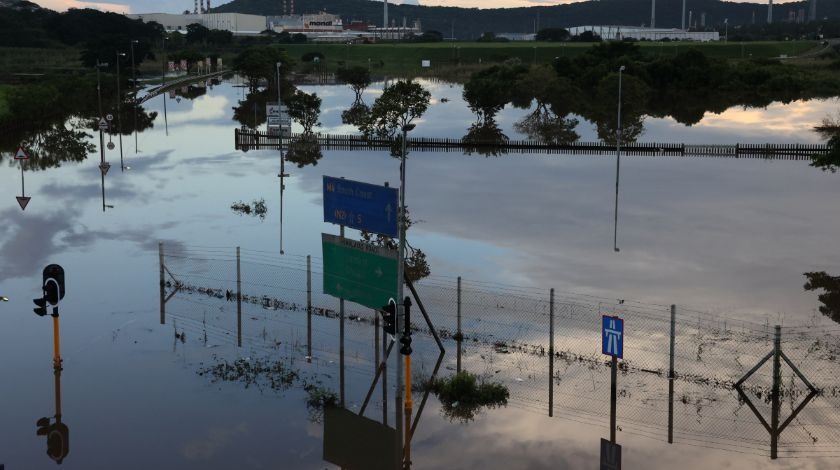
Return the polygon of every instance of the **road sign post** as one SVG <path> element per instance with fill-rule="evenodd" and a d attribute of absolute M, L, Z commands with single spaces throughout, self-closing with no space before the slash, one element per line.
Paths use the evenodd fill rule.
<path fill-rule="evenodd" d="M 399 235 L 397 220 L 398 198 L 398 189 L 338 178 L 331 177 L 324 175 L 323 182 L 324 221 L 357 229 L 377 233 L 395 238 Z"/>
<path fill-rule="evenodd" d="M 621 470 L 621 445 L 615 443 L 602 438 L 600 442 L 600 470 Z"/>
<path fill-rule="evenodd" d="M 604 315 L 602 318 L 602 353 L 611 356 L 611 383 L 610 442 L 615 443 L 616 420 L 617 404 L 617 358 L 623 358 L 624 324 L 623 319 L 617 317 Z"/>
<path fill-rule="evenodd" d="M 21 196 L 16 196 L 16 199 L 20 206 L 22 210 L 25 210 L 31 198 L 26 196 L 25 195 L 25 190 L 24 169 L 23 162 L 31 157 L 30 156 L 21 145 L 18 149 L 14 156 L 14 160 L 19 161 L 21 170 L 21 178 L 22 192 Z"/>
<path fill-rule="evenodd" d="M 392 298 L 397 298 L 397 252 L 386 248 L 378 247 L 328 234 L 322 234 L 322 244 L 324 263 L 323 287 L 326 294 L 352 301 L 373 309 L 379 309 Z"/>

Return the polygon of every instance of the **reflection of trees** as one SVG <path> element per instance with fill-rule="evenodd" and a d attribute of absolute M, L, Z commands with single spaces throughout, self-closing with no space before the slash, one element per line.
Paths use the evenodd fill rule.
<path fill-rule="evenodd" d="M 818 300 L 824 304 L 819 307 L 820 312 L 834 321 L 840 323 L 840 276 L 830 276 L 824 271 L 819 272 L 814 272 L 804 273 L 807 279 L 804 289 L 807 291 L 820 290 L 824 292 L 818 295 Z"/>
<path fill-rule="evenodd" d="M 559 116 L 544 106 L 538 106 L 535 110 L 513 125 L 516 131 L 527 135 L 529 139 L 533 139 L 556 145 L 563 145 L 570 144 L 576 141 L 581 137 L 574 131 L 578 124 L 578 120 L 574 118 L 568 118 Z"/>
<path fill-rule="evenodd" d="M 509 141 L 508 136 L 504 134 L 495 121 L 492 116 L 471 124 L 467 133 L 462 139 L 464 146 L 464 151 L 469 155 L 476 153 L 486 156 L 497 156 L 508 153 L 504 147 Z"/>
<path fill-rule="evenodd" d="M 20 134 L 11 133 L 2 137 L 0 143 L 3 147 L 16 149 L 18 145 L 22 145 L 28 152 L 31 158 L 24 163 L 24 168 L 28 170 L 42 170 L 59 167 L 65 162 L 80 162 L 86 160 L 88 153 L 96 151 L 96 146 L 87 141 L 93 136 L 83 131 L 90 126 L 90 121 L 82 119 L 72 119 L 65 123 L 46 124 L 42 127 L 34 130 L 26 130 Z M 10 166 L 19 164 L 13 159 L 13 153 L 2 154 L 9 157 Z"/>
<path fill-rule="evenodd" d="M 247 127 L 256 128 L 266 122 L 266 103 L 272 99 L 276 100 L 276 91 L 272 94 L 268 88 L 260 91 L 253 91 L 249 93 L 244 101 L 239 101 L 239 106 L 234 107 L 234 119 L 242 125 Z"/>
<path fill-rule="evenodd" d="M 823 119 L 820 125 L 815 127 L 815 131 L 827 140 L 828 152 L 823 154 L 817 154 L 813 156 L 811 166 L 835 173 L 840 166 L 840 115 L 832 117 L 827 117 Z"/>
<path fill-rule="evenodd" d="M 316 135 L 312 133 L 304 133 L 289 142 L 286 156 L 286 160 L 291 162 L 297 164 L 298 168 L 302 168 L 308 165 L 317 165 L 318 161 L 323 157 L 320 144 Z"/>
<path fill-rule="evenodd" d="M 355 127 L 360 128 L 367 119 L 371 108 L 361 101 L 355 101 L 349 109 L 342 111 L 342 123 L 355 126 Z"/>
<path fill-rule="evenodd" d="M 193 100 L 207 93 L 207 86 L 200 86 L 193 84 L 191 84 L 183 87 L 177 88 L 173 90 L 176 96 L 180 96 L 189 100 Z"/>
<path fill-rule="evenodd" d="M 406 239 L 406 259 L 404 267 L 406 275 L 411 282 L 415 282 L 430 275 L 430 266 L 426 258 L 426 254 L 419 249 L 411 246 Z M 398 240 L 384 235 L 361 231 L 362 238 L 361 241 L 368 244 L 379 247 L 385 247 L 392 250 L 398 250 Z M 410 212 L 406 206 L 405 228 L 407 233 L 413 222 L 410 217 Z"/>

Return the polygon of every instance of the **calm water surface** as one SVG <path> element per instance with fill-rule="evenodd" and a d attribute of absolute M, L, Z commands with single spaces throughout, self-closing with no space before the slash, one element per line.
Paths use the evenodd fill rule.
<path fill-rule="evenodd" d="M 299 315 L 270 313 L 256 304 L 245 307 L 246 341 L 237 349 L 230 304 L 188 295 L 172 300 L 166 325 L 159 324 L 158 241 L 197 257 L 214 258 L 229 264 L 185 263 L 179 267 L 213 281 L 228 278 L 235 245 L 249 251 L 248 263 L 271 262 L 302 269 L 302 255 L 320 256 L 321 232 L 338 233 L 337 227 L 322 223 L 321 186 L 323 174 L 397 186 L 399 163 L 384 152 L 326 152 L 315 167 L 289 166 L 280 227 L 277 151 L 234 151 L 232 112 L 244 90 L 226 82 L 194 100 L 167 100 L 168 136 L 164 124 L 162 96 L 147 104 L 161 113 L 153 129 L 140 134 L 137 154 L 132 137 L 122 140 L 129 171 L 120 172 L 118 148 L 105 156 L 114 165 L 104 181 L 107 210 L 103 212 L 97 154 L 80 164 L 26 174 L 26 190 L 33 200 L 23 213 L 13 198 L 21 192 L 16 165 L 0 170 L 0 293 L 10 300 L 0 304 L 0 424 L 0 463 L 11 469 L 52 468 L 43 436 L 36 436 L 36 419 L 56 414 L 50 321 L 31 313 L 31 299 L 39 295 L 41 268 L 57 262 L 67 270 L 67 295 L 61 306 L 63 373 L 61 379 L 63 420 L 70 428 L 70 451 L 63 468 L 333 468 L 322 456 L 323 417 L 308 407 L 301 383 L 284 390 L 214 381 L 196 372 L 223 360 L 267 358 L 282 360 L 304 377 L 336 389 L 337 320 L 315 318 L 315 357 L 308 363 L 300 347 L 306 328 Z M 613 251 L 615 156 L 512 155 L 495 157 L 414 151 L 408 161 L 407 203 L 416 222 L 410 242 L 427 253 L 435 284 L 454 286 L 455 278 L 585 296 L 608 305 L 627 298 L 648 305 L 680 304 L 738 321 L 830 324 L 815 317 L 816 294 L 803 291 L 804 271 L 840 272 L 837 235 L 840 231 L 840 176 L 824 173 L 803 162 L 692 158 L 627 157 L 622 159 L 617 251 Z M 485 410 L 468 424 L 452 423 L 433 397 L 424 411 L 412 445 L 413 468 L 598 468 L 599 439 L 609 435 L 605 417 L 559 412 L 549 419 L 542 405 L 517 399 L 504 408 Z M 766 109 L 732 109 L 687 128 L 669 119 L 648 119 L 641 141 L 701 143 L 819 142 L 810 128 L 838 108 L 835 100 L 774 104 Z M 838 459 L 830 446 L 801 459 L 770 461 L 764 453 L 721 451 L 715 441 L 690 439 L 668 446 L 663 430 L 625 426 L 618 434 L 625 468 L 837 468 Z M 413 135 L 461 137 L 475 119 L 460 99 L 460 86 L 426 82 L 434 101 Z M 348 326 L 346 407 L 358 411 L 372 379 L 373 331 L 369 325 Z M 352 133 L 339 116 L 353 101 L 352 91 L 342 86 L 302 86 L 323 98 L 321 132 Z M 269 211 L 265 220 L 233 214 L 230 203 L 265 198 Z M 506 108 L 496 120 L 510 138 L 520 138 L 512 126 L 526 111 Z M 435 365 L 429 344 L 418 346 L 418 363 L 426 373 Z M 595 140 L 594 126 L 583 121 L 577 129 L 583 140 Z M 377 393 L 366 416 L 381 419 L 382 399 Z M 382 89 L 379 83 L 364 93 L 369 105 Z M 442 367 L 449 374 L 455 361 L 449 350 Z M 281 229 L 286 257 L 278 256 Z M 277 284 L 267 276 L 251 283 Z"/>

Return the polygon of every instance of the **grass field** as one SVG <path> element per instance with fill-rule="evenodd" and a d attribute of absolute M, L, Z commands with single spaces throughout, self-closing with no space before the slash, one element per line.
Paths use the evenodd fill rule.
<path fill-rule="evenodd" d="M 41 73 L 73 69 L 78 69 L 82 67 L 80 57 L 81 50 L 74 48 L 28 48 L 0 47 L 0 76 L 18 73 Z"/>
<path fill-rule="evenodd" d="M 6 99 L 6 95 L 11 88 L 10 86 L 6 85 L 0 85 L 0 119 L 6 118 L 9 112 L 8 105 Z"/>
<path fill-rule="evenodd" d="M 442 43 L 398 44 L 296 44 L 284 45 L 292 58 L 298 61 L 308 52 L 319 52 L 324 55 L 327 69 L 331 70 L 345 64 L 370 66 L 374 72 L 378 68 L 384 72 L 415 71 L 421 69 L 421 60 L 430 60 L 432 68 L 464 66 L 501 62 L 511 59 L 518 59 L 523 63 L 546 63 L 556 57 L 580 55 L 592 47 L 592 43 L 557 43 L 511 42 L 507 43 L 446 42 Z M 690 42 L 638 42 L 644 52 L 651 56 L 671 56 L 691 48 L 698 48 L 710 57 L 736 59 L 791 57 L 815 48 L 819 44 L 814 41 L 787 41 L 783 42 L 751 42 L 747 43 L 723 42 L 706 43 Z"/>

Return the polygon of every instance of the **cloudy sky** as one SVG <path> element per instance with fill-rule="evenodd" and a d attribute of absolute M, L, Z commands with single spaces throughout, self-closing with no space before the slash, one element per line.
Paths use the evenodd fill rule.
<path fill-rule="evenodd" d="M 194 4 L 193 0 L 111 0 L 107 2 L 76 0 L 35 0 L 35 3 L 45 7 L 60 11 L 70 8 L 96 8 L 104 10 L 139 13 L 146 12 L 158 12 L 177 13 L 188 9 L 192 10 Z M 418 0 L 423 5 L 436 5 L 487 8 L 514 7 L 570 3 L 577 0 L 433 0 Z M 230 2 L 227 0 L 216 0 L 211 2 L 213 6 Z M 405 0 L 406 3 L 416 3 L 417 0 Z M 396 0 L 392 3 L 401 3 L 401 0 Z M 306 0 L 301 0 L 298 4 L 303 4 Z M 784 1 L 778 1 L 775 3 L 784 3 Z"/>

